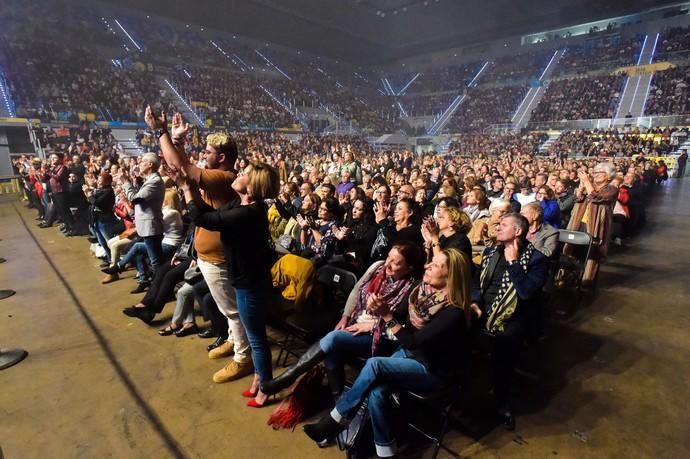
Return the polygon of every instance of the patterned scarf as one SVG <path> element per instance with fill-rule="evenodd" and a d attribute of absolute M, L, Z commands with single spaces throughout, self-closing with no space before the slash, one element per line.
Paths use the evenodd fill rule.
<path fill-rule="evenodd" d="M 503 332 L 506 321 L 514 314 L 518 303 L 518 299 L 515 287 L 510 277 L 508 270 L 506 269 L 503 274 L 496 296 L 492 304 L 488 306 L 486 328 L 491 333 Z M 480 279 L 480 284 L 483 292 L 487 285 L 492 280 L 488 278 L 488 268 L 491 260 L 496 254 L 498 246 L 489 250 L 482 259 Z M 523 270 L 527 272 L 529 262 L 535 250 L 533 244 L 528 244 L 526 248 L 518 260 L 518 263 Z"/>
<path fill-rule="evenodd" d="M 367 282 L 363 283 L 358 293 L 358 299 L 356 307 L 349 316 L 348 326 L 356 323 L 359 316 L 366 311 L 368 296 L 374 294 L 378 295 L 382 302 L 390 306 L 391 313 L 395 311 L 409 294 L 416 281 L 415 277 L 407 276 L 396 281 L 392 277 L 386 276 L 385 269 L 385 263 L 381 263 Z M 372 355 L 374 355 L 382 334 L 383 322 L 379 317 L 372 331 L 373 336 L 372 351 Z"/>
<path fill-rule="evenodd" d="M 409 302 L 409 319 L 411 324 L 417 329 L 423 328 L 433 317 L 437 313 L 450 305 L 447 294 L 447 290 L 435 291 L 427 284 L 422 282 L 414 289 L 410 295 Z"/>

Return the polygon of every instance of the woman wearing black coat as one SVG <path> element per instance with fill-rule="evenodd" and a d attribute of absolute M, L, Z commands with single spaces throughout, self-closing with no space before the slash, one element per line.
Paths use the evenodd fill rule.
<path fill-rule="evenodd" d="M 116 219 L 113 211 L 115 203 L 115 195 L 112 186 L 112 176 L 106 172 L 102 172 L 98 177 L 97 188 L 92 192 L 86 189 L 85 193 L 90 205 L 90 228 L 101 246 L 105 250 L 106 256 L 106 261 L 110 266 L 111 260 L 111 254 L 107 243 L 113 236 L 113 229 Z"/>

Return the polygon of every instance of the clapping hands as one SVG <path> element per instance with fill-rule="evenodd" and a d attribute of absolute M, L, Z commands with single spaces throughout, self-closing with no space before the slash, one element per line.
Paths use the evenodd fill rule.
<path fill-rule="evenodd" d="M 433 239 L 437 238 L 439 234 L 439 229 L 437 224 L 433 217 L 429 216 L 424 219 L 422 224 L 421 231 L 425 243 L 431 243 Z"/>
<path fill-rule="evenodd" d="M 147 105 L 144 118 L 145 122 L 149 128 L 153 130 L 158 129 L 167 129 L 167 117 L 165 112 L 163 111 L 160 116 L 156 115 L 150 105 Z"/>
<path fill-rule="evenodd" d="M 333 233 L 334 231 L 334 235 L 338 240 L 342 240 L 348 237 L 351 232 L 351 229 L 346 227 L 335 227 Z"/>
<path fill-rule="evenodd" d="M 178 112 L 173 115 L 172 122 L 171 134 L 174 140 L 185 140 L 189 131 L 190 127 L 189 123 L 185 123 L 183 116 Z M 165 114 L 162 115 L 165 116 Z"/>
<path fill-rule="evenodd" d="M 389 210 L 389 206 L 386 205 L 380 202 L 375 202 L 374 207 L 374 211 L 375 215 L 376 223 L 379 223 L 384 220 L 388 217 Z"/>

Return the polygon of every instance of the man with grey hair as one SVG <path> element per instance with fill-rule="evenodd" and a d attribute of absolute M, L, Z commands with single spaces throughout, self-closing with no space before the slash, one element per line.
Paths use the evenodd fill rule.
<path fill-rule="evenodd" d="M 551 257 L 555 255 L 558 242 L 558 231 L 550 225 L 543 222 L 544 211 L 539 202 L 532 202 L 522 206 L 521 215 L 525 217 L 529 224 L 529 227 L 526 238 L 537 250 L 541 252 L 547 257 Z"/>
<path fill-rule="evenodd" d="M 147 153 L 142 155 L 139 167 L 140 174 L 144 181 L 138 191 L 134 188 L 131 177 L 123 170 L 121 177 L 123 191 L 130 202 L 134 205 L 135 217 L 134 221 L 137 233 L 143 239 L 152 267 L 154 271 L 162 261 L 162 242 L 164 230 L 162 207 L 165 193 L 165 185 L 158 172 L 160 165 L 160 160 L 155 153 Z M 105 274 L 115 275 L 122 271 L 122 267 L 117 264 L 102 270 Z"/>
<path fill-rule="evenodd" d="M 480 266 L 479 276 L 475 276 L 472 290 L 471 307 L 480 320 L 488 335 L 492 337 L 494 348 L 492 355 L 493 384 L 498 420 L 506 428 L 512 430 L 515 426 L 514 419 L 509 407 L 509 398 L 514 362 L 539 305 L 541 290 L 547 279 L 548 271 L 545 256 L 525 239 L 529 230 L 529 222 L 519 213 L 509 213 L 502 216 L 497 233 L 498 245 L 485 249 Z"/>

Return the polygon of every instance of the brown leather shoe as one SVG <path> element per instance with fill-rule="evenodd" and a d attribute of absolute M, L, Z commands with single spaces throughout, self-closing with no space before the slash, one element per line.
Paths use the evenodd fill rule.
<path fill-rule="evenodd" d="M 119 276 L 116 272 L 115 274 L 109 274 L 104 277 L 101 281 L 101 284 L 108 284 L 115 281 L 119 280 Z"/>
<path fill-rule="evenodd" d="M 208 355 L 209 359 L 218 359 L 229 356 L 233 355 L 234 351 L 234 343 L 229 340 L 219 346 L 209 351 Z"/>
<path fill-rule="evenodd" d="M 244 363 L 239 363 L 233 360 L 230 363 L 213 375 L 213 381 L 216 383 L 223 383 L 235 380 L 253 374 L 254 370 L 253 364 L 251 361 Z"/>

